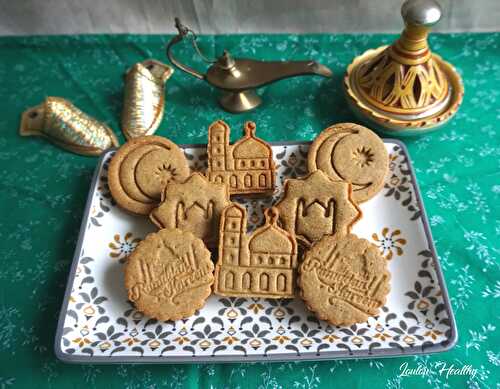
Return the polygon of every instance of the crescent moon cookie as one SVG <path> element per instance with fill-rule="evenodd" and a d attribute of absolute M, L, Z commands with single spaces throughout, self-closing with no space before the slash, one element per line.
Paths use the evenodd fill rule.
<path fill-rule="evenodd" d="M 108 177 L 109 188 L 113 197 L 120 207 L 135 214 L 146 215 L 160 203 L 161 194 L 167 183 L 173 180 L 178 181 L 183 181 L 189 176 L 190 170 L 183 152 L 178 146 L 166 138 L 157 136 L 142 136 L 129 141 L 120 148 L 113 157 L 109 166 Z"/>
<path fill-rule="evenodd" d="M 214 266 L 210 257 L 210 252 L 205 246 L 202 241 L 191 233 L 175 229 L 163 229 L 158 232 L 150 234 L 139 244 L 128 258 L 125 268 L 125 286 L 128 292 L 128 297 L 134 304 L 137 310 L 143 312 L 148 316 L 162 321 L 183 319 L 192 315 L 205 304 L 206 299 L 210 296 L 214 278 L 213 274 Z"/>
<path fill-rule="evenodd" d="M 387 268 L 387 262 L 382 256 L 376 246 L 364 239 L 359 238 L 353 234 L 337 234 L 325 236 L 306 252 L 304 260 L 299 269 L 299 279 L 298 284 L 301 289 L 301 296 L 310 310 L 314 312 L 319 319 L 325 320 L 334 325 L 345 326 L 364 322 L 371 316 L 377 315 L 380 307 L 384 305 L 390 289 L 390 274 Z"/>
<path fill-rule="evenodd" d="M 383 142 L 374 132 L 367 128 L 353 123 L 339 123 L 325 129 L 315 138 L 308 152 L 308 167 L 310 172 L 321 170 L 333 179 L 340 180 L 351 183 L 353 188 L 353 199 L 359 203 L 369 200 L 373 197 L 382 189 L 389 165 L 388 153 Z"/>

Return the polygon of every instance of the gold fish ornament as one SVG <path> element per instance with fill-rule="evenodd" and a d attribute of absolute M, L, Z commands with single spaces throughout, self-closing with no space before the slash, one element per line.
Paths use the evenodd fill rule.
<path fill-rule="evenodd" d="M 154 134 L 160 124 L 163 117 L 165 101 L 164 92 L 166 81 L 170 78 L 174 71 L 171 67 L 158 61 L 149 59 L 136 64 L 127 71 L 125 78 L 124 105 L 122 113 L 122 130 L 127 140 L 141 136 Z"/>
<path fill-rule="evenodd" d="M 110 128 L 84 113 L 67 100 L 59 97 L 47 97 L 44 102 L 34 107 L 27 109 L 22 115 L 19 133 L 23 136 L 39 136 L 44 137 L 58 146 L 75 153 L 87 156 L 98 156 L 104 151 L 112 147 L 116 147 L 120 144 L 114 133 Z"/>

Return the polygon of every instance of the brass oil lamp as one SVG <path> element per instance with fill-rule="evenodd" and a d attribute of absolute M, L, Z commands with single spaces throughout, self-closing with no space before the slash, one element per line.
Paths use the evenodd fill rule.
<path fill-rule="evenodd" d="M 219 102 L 220 106 L 225 110 L 232 113 L 239 113 L 251 110 L 259 106 L 262 102 L 261 97 L 256 93 L 255 89 L 285 78 L 306 75 L 317 75 L 330 78 L 333 74 L 329 68 L 312 60 L 300 61 L 265 61 L 242 58 L 234 58 L 226 49 L 220 57 L 212 60 L 204 57 L 196 43 L 197 36 L 192 30 L 181 24 L 178 18 L 175 18 L 175 24 L 179 34 L 174 36 L 167 46 L 166 51 L 167 56 L 172 64 L 179 69 L 193 76 L 206 82 L 221 91 Z M 173 46 L 182 41 L 185 38 L 190 38 L 194 48 L 198 54 L 203 60 L 211 65 L 204 74 L 177 60 L 172 53 Z"/>

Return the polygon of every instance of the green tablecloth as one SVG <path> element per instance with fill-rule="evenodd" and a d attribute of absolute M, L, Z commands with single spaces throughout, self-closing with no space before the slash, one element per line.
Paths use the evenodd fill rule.
<path fill-rule="evenodd" d="M 164 60 L 165 36 L 97 36 L 0 38 L 0 377 L 0 387 L 86 387 L 105 384 L 110 388 L 136 387 L 319 388 L 339 384 L 345 387 L 415 388 L 420 387 L 498 387 L 500 360 L 498 318 L 500 290 L 499 271 L 500 207 L 500 138 L 497 127 L 500 116 L 500 34 L 435 35 L 431 37 L 431 47 L 458 68 L 466 83 L 464 103 L 455 119 L 439 132 L 417 139 L 405 140 L 415 167 L 455 312 L 459 333 L 458 345 L 448 353 L 416 357 L 357 361 L 199 365 L 130 365 L 110 366 L 66 365 L 55 359 L 53 348 L 56 324 L 90 181 L 97 159 L 77 156 L 61 150 L 39 138 L 21 138 L 18 134 L 20 115 L 25 108 L 39 103 L 48 95 L 66 97 L 87 113 L 105 122 L 118 132 L 124 71 L 135 62 L 151 57 Z M 219 54 L 225 47 L 235 55 L 269 59 L 316 59 L 333 68 L 335 75 L 331 81 L 312 76 L 279 82 L 262 90 L 266 103 L 254 112 L 237 116 L 225 113 L 217 107 L 215 91 L 203 83 L 178 71 L 169 82 L 165 117 L 158 133 L 180 143 L 206 143 L 206 128 L 215 119 L 221 118 L 237 129 L 249 118 L 257 123 L 260 136 L 270 141 L 311 139 L 325 127 L 335 122 L 354 121 L 343 97 L 341 79 L 348 63 L 366 49 L 389 43 L 395 37 L 386 35 L 245 35 L 235 36 L 201 37 L 202 46 L 210 54 Z M 439 371 L 443 364 L 457 368 L 468 365 L 477 370 L 475 375 L 446 376 Z M 420 365 L 429 369 L 428 375 L 400 378 L 400 365 L 406 361 L 411 368 Z M 178 54 L 182 59 L 202 66 L 187 44 Z"/>

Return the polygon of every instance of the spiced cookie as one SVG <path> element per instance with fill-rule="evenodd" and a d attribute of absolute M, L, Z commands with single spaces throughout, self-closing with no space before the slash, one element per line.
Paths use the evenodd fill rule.
<path fill-rule="evenodd" d="M 191 232 L 196 236 L 201 239 L 210 247 L 216 247 L 218 239 L 219 220 L 222 212 L 225 207 L 230 204 L 228 188 L 225 184 L 210 182 L 206 177 L 199 173 L 193 173 L 186 180 L 181 182 L 175 181 L 171 182 L 166 187 L 162 194 L 162 201 L 158 208 L 154 209 L 150 215 L 150 219 L 160 228 L 177 228 L 182 230 Z"/>
<path fill-rule="evenodd" d="M 139 244 L 128 258 L 125 268 L 125 286 L 128 292 L 128 296 L 138 310 L 144 313 L 148 316 L 162 321 L 186 318 L 194 314 L 196 310 L 201 308 L 211 293 L 211 286 L 214 280 L 213 273 L 214 266 L 210 258 L 210 253 L 201 240 L 197 238 L 191 233 L 175 229 L 163 230 L 150 234 Z"/>
<path fill-rule="evenodd" d="M 338 123 L 324 130 L 314 140 L 308 152 L 308 167 L 310 172 L 321 170 L 332 178 L 351 183 L 353 188 L 353 199 L 358 203 L 369 200 L 379 192 L 383 186 L 389 163 L 387 151 L 383 142 L 374 132 L 365 127 L 352 123 Z"/>
<path fill-rule="evenodd" d="M 178 146 L 166 138 L 157 136 L 144 136 L 130 140 L 121 147 L 112 158 L 108 173 L 108 181 L 111 194 L 119 206 L 132 213 L 146 215 L 160 202 L 161 193 L 167 184 L 172 181 L 183 181 L 189 176 L 190 170 L 183 152 Z"/>
<path fill-rule="evenodd" d="M 299 241 L 307 247 L 325 235 L 350 232 L 352 225 L 361 218 L 361 211 L 352 199 L 351 184 L 343 181 L 334 180 L 321 171 L 317 170 L 305 177 L 297 179 L 289 179 L 285 181 L 283 198 L 275 205 L 279 211 L 281 223 L 284 229 L 296 236 Z"/>
<path fill-rule="evenodd" d="M 212 183 L 227 183 L 231 195 L 269 195 L 273 193 L 275 188 L 275 178 L 276 170 L 271 146 L 256 136 L 256 126 L 254 122 L 246 122 L 244 129 L 245 135 L 233 145 L 229 145 L 230 128 L 224 121 L 218 120 L 209 127 L 208 134 L 208 163 L 207 176 Z"/>
<path fill-rule="evenodd" d="M 319 319 L 325 320 L 334 325 L 343 326 L 364 322 L 371 316 L 377 315 L 380 307 L 384 305 L 390 289 L 390 274 L 387 268 L 387 262 L 380 253 L 377 247 L 366 240 L 351 234 L 344 235 L 337 234 L 325 236 L 308 250 L 299 269 L 299 279 L 298 284 L 301 290 L 301 295 L 309 309 L 314 312 Z"/>
<path fill-rule="evenodd" d="M 247 234 L 247 210 L 238 204 L 234 204 L 225 208 L 221 217 L 219 245 L 219 257 L 216 267 L 214 292 L 220 295 L 231 296 L 273 298 L 293 298 L 295 286 L 295 270 L 297 266 L 297 244 L 295 238 L 277 225 L 279 214 L 275 207 L 265 210 L 265 224 L 250 234 Z"/>

